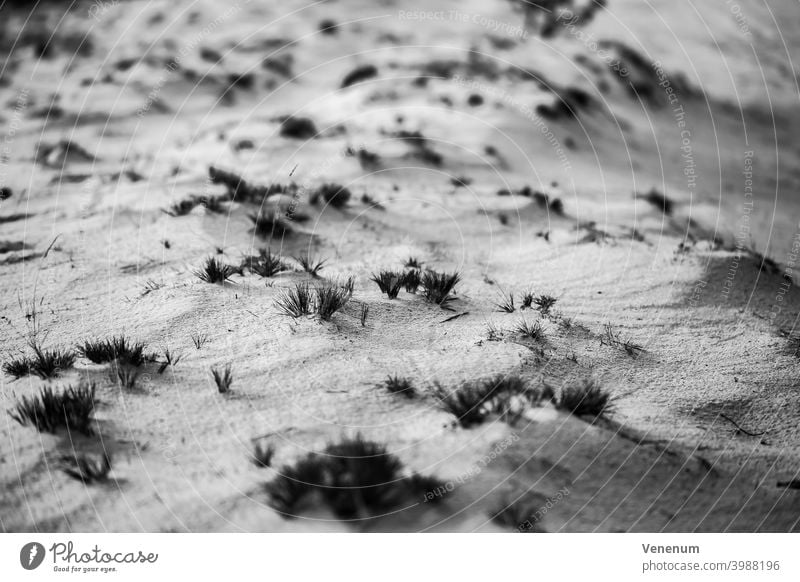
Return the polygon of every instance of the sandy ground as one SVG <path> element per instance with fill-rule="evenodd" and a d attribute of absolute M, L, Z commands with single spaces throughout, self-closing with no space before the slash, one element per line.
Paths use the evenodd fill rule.
<path fill-rule="evenodd" d="M 48 383 L 58 386 L 88 378 L 98 383 L 98 438 L 40 434 L 4 415 L 0 425 L 0 527 L 6 531 L 509 531 L 489 518 L 494 509 L 522 500 L 542 509 L 538 531 L 786 531 L 800 529 L 800 490 L 776 486 L 799 478 L 799 407 L 795 332 L 800 293 L 780 272 L 792 273 L 797 188 L 796 87 L 784 75 L 797 47 L 774 24 L 798 14 L 774 14 L 756 2 L 741 2 L 753 35 L 747 38 L 724 2 L 686 18 L 688 8 L 615 0 L 582 33 L 628 44 L 644 65 L 617 46 L 567 32 L 554 39 L 520 38 L 521 17 L 506 2 L 400 3 L 363 1 L 315 3 L 114 2 L 89 4 L 65 16 L 46 10 L 24 25 L 12 19 L 2 40 L 9 58 L 2 69 L 3 179 L 14 195 L 0 204 L 3 361 L 25 350 L 32 301 L 49 347 L 71 347 L 84 340 L 122 333 L 184 356 L 163 374 L 147 366 L 133 391 L 110 381 L 108 367 L 81 360 L 58 380 L 0 379 L 3 409 Z M 249 460 L 255 441 L 276 446 L 275 468 L 356 432 L 386 445 L 409 469 L 454 484 L 440 504 L 415 500 L 389 515 L 343 523 L 313 504 L 288 521 L 269 508 L 264 487 L 276 470 L 256 468 Z M 613 413 L 594 422 L 543 405 L 512 426 L 497 419 L 469 429 L 458 427 L 428 391 L 436 381 L 448 386 L 497 374 L 519 374 L 534 386 L 593 376 L 616 398 Z M 225 193 L 207 179 L 210 164 L 240 173 L 254 183 L 345 184 L 355 195 L 344 209 L 311 205 L 303 192 L 294 212 L 310 217 L 282 240 L 263 241 L 250 229 L 249 204 L 231 203 L 219 215 L 198 207 L 186 216 L 172 217 L 162 211 L 188 195 Z M 232 263 L 268 244 L 288 258 L 307 252 L 326 258 L 324 277 L 356 276 L 353 301 L 329 322 L 287 318 L 274 307 L 276 295 L 309 275 L 291 271 L 267 281 L 247 272 L 223 286 L 203 283 L 192 272 L 215 253 Z M 391 301 L 368 278 L 379 268 L 399 268 L 410 255 L 434 269 L 462 272 L 452 313 L 404 292 Z M 109 482 L 85 486 L 59 469 L 61 454 L 104 449 L 114 454 Z M 498 313 L 500 294 L 530 290 L 559 297 L 554 310 L 574 323 L 568 328 L 534 311 Z M 310 140 L 281 137 L 279 120 L 288 115 L 310 117 L 320 133 Z M 379 386 L 388 373 L 408 376 L 424 394 L 415 400 L 397 397 Z M 521 317 L 543 324 L 547 343 L 535 346 L 510 332 Z M 606 324 L 646 350 L 636 358 L 601 342 Z M 235 377 L 231 394 L 218 394 L 208 368 L 231 362 Z M 441 164 L 392 136 L 400 131 L 421 131 Z M 527 186 L 564 202 L 561 214 L 524 195 L 497 196 Z M 664 190 L 676 206 L 670 216 L 632 193 Z M 341 89 L 350 70 L 371 63 L 378 76 Z M 577 115 L 538 116 L 537 105 L 555 108 L 564 98 Z M 380 161 L 366 166 L 344 152 L 349 147 L 378 154 Z M 755 165 L 755 195 L 745 197 L 746 158 Z M 686 127 L 667 99 L 669 86 L 686 113 Z M 444 18 L 414 19 L 414 10 L 443 10 Z M 622 59 L 631 74 L 622 79 L 612 71 L 612 59 Z M 333 35 L 318 31 L 326 17 L 339 24 Z M 370 306 L 365 327 L 359 323 L 359 305 Z M 272 196 L 268 203 L 288 207 L 292 199 Z M 190 339 L 199 332 L 208 338 L 199 350 Z M 666 75 L 661 79 L 649 62 L 661 61 Z M 693 162 L 696 182 L 683 171 Z"/>

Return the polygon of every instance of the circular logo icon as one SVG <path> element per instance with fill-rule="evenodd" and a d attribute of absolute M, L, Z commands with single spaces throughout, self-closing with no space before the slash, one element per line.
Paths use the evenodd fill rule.
<path fill-rule="evenodd" d="M 42 544 L 35 542 L 30 542 L 23 546 L 20 552 L 20 562 L 23 568 L 27 570 L 33 570 L 40 566 L 45 557 L 45 549 Z"/>

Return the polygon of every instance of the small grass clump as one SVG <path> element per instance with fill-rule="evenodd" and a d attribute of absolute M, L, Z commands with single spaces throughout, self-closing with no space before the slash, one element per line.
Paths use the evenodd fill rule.
<path fill-rule="evenodd" d="M 340 519 L 362 518 L 388 511 L 441 484 L 435 479 L 416 475 L 404 476 L 402 463 L 382 445 L 366 440 L 359 436 L 328 445 L 322 453 L 310 453 L 293 464 L 282 467 L 277 477 L 266 485 L 270 505 L 287 518 L 295 517 L 297 512 L 302 509 L 302 503 L 312 498 L 321 502 Z"/>
<path fill-rule="evenodd" d="M 496 304 L 498 311 L 508 313 L 512 313 L 516 310 L 514 298 L 513 293 L 509 293 L 508 295 L 503 294 L 500 301 Z"/>
<path fill-rule="evenodd" d="M 533 303 L 535 304 L 537 309 L 544 315 L 549 314 L 551 309 L 555 304 L 557 302 L 557 298 L 546 294 L 541 295 L 537 296 L 533 299 Z"/>
<path fill-rule="evenodd" d="M 415 257 L 409 256 L 404 263 L 404 267 L 411 269 L 421 270 L 422 266 L 422 261 Z"/>
<path fill-rule="evenodd" d="M 362 327 L 366 327 L 366 322 L 369 312 L 369 307 L 366 303 L 362 303 L 360 309 L 360 322 Z"/>
<path fill-rule="evenodd" d="M 323 321 L 329 321 L 334 314 L 345 306 L 352 296 L 352 291 L 339 285 L 331 283 L 327 283 L 315 289 L 316 298 L 315 305 L 315 311 Z"/>
<path fill-rule="evenodd" d="M 388 376 L 384 383 L 387 390 L 392 393 L 402 395 L 410 399 L 416 397 L 416 391 L 410 380 L 408 378 L 396 376 Z"/>
<path fill-rule="evenodd" d="M 192 342 L 196 349 L 198 350 L 202 348 L 208 340 L 207 334 L 197 332 L 193 334 L 192 333 L 191 338 Z"/>
<path fill-rule="evenodd" d="M 538 321 L 531 323 L 523 319 L 515 326 L 514 331 L 526 338 L 539 342 L 544 340 L 544 332 L 541 323 Z"/>
<path fill-rule="evenodd" d="M 390 299 L 394 299 L 397 297 L 400 290 L 404 285 L 405 281 L 405 274 L 400 272 L 388 270 L 382 270 L 377 274 L 373 274 L 371 278 L 378 286 L 381 292 L 386 294 Z"/>
<path fill-rule="evenodd" d="M 317 204 L 321 198 L 327 205 L 337 208 L 343 208 L 352 196 L 351 190 L 341 185 L 333 183 L 324 183 L 311 193 L 310 200 L 311 204 Z"/>
<path fill-rule="evenodd" d="M 601 344 L 607 345 L 626 352 L 630 357 L 635 358 L 645 351 L 644 347 L 634 342 L 630 338 L 626 339 L 622 339 L 620 332 L 615 332 L 610 322 L 607 322 L 604 327 L 603 335 L 601 338 Z"/>
<path fill-rule="evenodd" d="M 513 425 L 526 409 L 540 400 L 539 392 L 528 387 L 519 376 L 512 375 L 506 376 L 501 374 L 494 377 L 480 381 L 465 384 L 454 390 L 448 390 L 436 383 L 434 393 L 439 399 L 443 408 L 453 414 L 461 425 L 466 428 L 482 423 L 489 415 L 497 414 L 504 420 Z"/>
<path fill-rule="evenodd" d="M 301 266 L 304 271 L 314 277 L 319 277 L 319 272 L 323 269 L 327 259 L 319 259 L 308 254 L 295 257 L 295 259 Z"/>
<path fill-rule="evenodd" d="M 214 257 L 208 257 L 202 267 L 194 271 L 194 274 L 204 282 L 212 284 L 223 284 L 230 279 L 231 276 L 238 271 L 236 267 L 226 264 L 221 260 Z"/>
<path fill-rule="evenodd" d="M 167 367 L 173 367 L 177 365 L 182 358 L 183 354 L 174 352 L 168 348 L 163 349 L 163 359 L 160 363 L 158 371 L 159 374 L 163 374 Z"/>
<path fill-rule="evenodd" d="M 535 298 L 535 296 L 532 291 L 527 291 L 522 294 L 521 301 L 520 309 L 522 310 L 527 309 L 531 309 Z"/>
<path fill-rule="evenodd" d="M 275 211 L 267 210 L 256 213 L 252 213 L 247 216 L 253 224 L 253 232 L 259 237 L 263 239 L 280 238 L 292 232 L 291 226 L 280 216 Z"/>
<path fill-rule="evenodd" d="M 295 318 L 310 314 L 313 307 L 311 289 L 308 283 L 297 283 L 293 289 L 284 290 L 278 297 L 275 302 L 277 307 L 285 314 Z"/>
<path fill-rule="evenodd" d="M 58 429 L 63 428 L 74 430 L 86 435 L 90 435 L 94 433 L 91 419 L 95 403 L 95 383 L 78 385 L 77 389 L 69 386 L 61 392 L 57 392 L 51 387 L 47 386 L 41 389 L 40 393 L 33 397 L 23 396 L 22 401 L 17 403 L 15 409 L 9 412 L 10 417 L 23 426 L 33 425 L 39 432 L 56 433 Z"/>
<path fill-rule="evenodd" d="M 421 283 L 421 275 L 419 270 L 415 269 L 408 269 L 403 275 L 403 286 L 408 293 L 416 293 Z"/>
<path fill-rule="evenodd" d="M 227 190 L 227 196 L 229 200 L 235 200 L 239 202 L 248 202 L 261 205 L 266 198 L 273 195 L 294 192 L 298 187 L 294 184 L 271 184 L 267 186 L 250 184 L 238 174 L 209 166 L 209 178 L 211 183 L 224 185 Z M 209 210 L 216 211 L 214 207 L 221 199 L 216 201 L 212 198 L 204 199 L 199 197 L 195 199 L 197 204 L 205 204 Z"/>
<path fill-rule="evenodd" d="M 271 466 L 274 455 L 276 451 L 273 444 L 262 445 L 261 443 L 256 443 L 253 450 L 252 461 L 255 466 L 259 468 L 266 468 Z"/>
<path fill-rule="evenodd" d="M 577 416 L 591 415 L 597 417 L 609 412 L 613 407 L 611 396 L 593 379 L 586 379 L 581 382 L 563 387 L 556 404 L 559 409 L 565 410 Z"/>
<path fill-rule="evenodd" d="M 115 361 L 119 363 L 137 367 L 142 365 L 151 358 L 145 354 L 146 345 L 142 342 L 134 341 L 123 335 L 102 340 L 89 340 L 78 346 L 78 354 L 96 364 L 101 364 Z"/>
<path fill-rule="evenodd" d="M 258 254 L 245 257 L 240 266 L 240 270 L 246 269 L 253 273 L 265 278 L 270 278 L 279 273 L 287 271 L 291 269 L 282 261 L 280 255 L 273 255 L 270 249 L 259 249 Z"/>
<path fill-rule="evenodd" d="M 61 373 L 74 365 L 75 355 L 71 350 L 51 349 L 45 349 L 33 344 L 33 356 L 24 356 L 12 359 L 3 364 L 3 371 L 15 379 L 30 375 L 34 375 L 42 379 L 47 379 L 58 377 Z"/>
<path fill-rule="evenodd" d="M 451 294 L 456 286 L 461 280 L 460 274 L 456 272 L 450 274 L 433 271 L 425 271 L 422 276 L 421 284 L 423 288 L 423 294 L 426 300 L 432 303 L 442 306 L 453 299 Z"/>
<path fill-rule="evenodd" d="M 135 390 L 139 375 L 139 371 L 134 367 L 124 364 L 117 363 L 113 369 L 112 381 L 114 375 L 118 382 L 119 386 L 128 390 Z"/>
<path fill-rule="evenodd" d="M 84 453 L 69 455 L 65 455 L 61 457 L 64 472 L 75 479 L 81 481 L 86 484 L 97 483 L 103 483 L 107 481 L 112 465 L 111 457 L 110 453 L 104 451 L 101 455 L 97 456 Z"/>
<path fill-rule="evenodd" d="M 213 378 L 220 394 L 224 394 L 230 392 L 233 379 L 231 364 L 226 364 L 226 366 L 221 369 L 213 366 L 210 370 Z"/>

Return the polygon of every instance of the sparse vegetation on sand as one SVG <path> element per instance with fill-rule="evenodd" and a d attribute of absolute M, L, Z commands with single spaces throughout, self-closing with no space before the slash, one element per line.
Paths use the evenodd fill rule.
<path fill-rule="evenodd" d="M 246 269 L 255 274 L 265 278 L 269 278 L 283 272 L 289 271 L 290 267 L 284 263 L 280 255 L 272 254 L 270 249 L 259 249 L 258 254 L 247 256 L 243 259 L 239 269 L 243 271 Z"/>
<path fill-rule="evenodd" d="M 319 316 L 321 320 L 326 321 L 330 320 L 334 313 L 343 308 L 351 298 L 352 291 L 347 288 L 334 283 L 326 283 L 321 286 L 315 288 L 315 311 Z"/>
<path fill-rule="evenodd" d="M 230 279 L 231 276 L 239 270 L 235 267 L 227 264 L 212 256 L 207 258 L 201 267 L 193 272 L 199 278 L 206 283 L 215 284 L 223 284 Z"/>
<path fill-rule="evenodd" d="M 101 483 L 107 481 L 112 465 L 111 454 L 104 450 L 101 454 L 97 455 L 85 453 L 66 454 L 61 457 L 62 468 L 66 474 L 86 484 Z"/>
<path fill-rule="evenodd" d="M 319 273 L 323 268 L 328 259 L 320 259 L 316 257 L 313 257 L 309 254 L 296 256 L 295 259 L 300 265 L 303 270 L 314 277 L 319 277 Z"/>
<path fill-rule="evenodd" d="M 420 270 L 414 269 L 408 269 L 403 275 L 403 286 L 408 293 L 416 293 L 421 283 L 421 275 Z"/>
<path fill-rule="evenodd" d="M 310 314 L 313 307 L 311 289 L 308 283 L 297 283 L 294 288 L 285 290 L 276 298 L 275 303 L 279 310 L 292 317 L 298 317 Z"/>
<path fill-rule="evenodd" d="M 406 281 L 405 274 L 400 272 L 388 270 L 382 270 L 377 274 L 372 274 L 371 280 L 377 284 L 381 292 L 386 294 L 391 299 L 395 299 Z"/>
<path fill-rule="evenodd" d="M 53 349 L 46 349 L 34 344 L 32 347 L 33 355 L 14 358 L 3 364 L 3 371 L 15 379 L 30 375 L 34 375 L 42 379 L 49 379 L 59 376 L 63 371 L 72 367 L 75 360 L 75 354 L 71 350 Z"/>
<path fill-rule="evenodd" d="M 608 321 L 604 326 L 604 330 L 601 339 L 601 343 L 625 352 L 634 359 L 646 351 L 644 347 L 634 342 L 629 338 L 624 340 L 619 332 L 614 331 L 612 324 Z"/>
<path fill-rule="evenodd" d="M 207 334 L 197 332 L 193 334 L 192 333 L 191 338 L 192 342 L 196 349 L 198 350 L 202 348 L 208 340 Z"/>
<path fill-rule="evenodd" d="M 351 191 L 347 188 L 339 184 L 331 183 L 324 183 L 313 191 L 310 196 L 310 203 L 315 205 L 319 203 L 320 199 L 326 204 L 338 208 L 343 208 L 352 197 Z"/>
<path fill-rule="evenodd" d="M 461 425 L 466 428 L 482 423 L 488 416 L 496 414 L 506 421 L 512 424 L 532 405 L 537 404 L 541 397 L 539 391 L 528 387 L 519 376 L 502 374 L 481 381 L 466 383 L 450 391 L 436 382 L 434 392 L 444 409 L 453 414 Z"/>
<path fill-rule="evenodd" d="M 410 379 L 395 375 L 393 376 L 389 375 L 383 384 L 390 393 L 402 395 L 410 399 L 416 397 L 416 391 Z"/>
<path fill-rule="evenodd" d="M 550 311 L 557 301 L 557 298 L 547 294 L 542 294 L 533 298 L 533 303 L 540 312 L 544 315 L 548 315 Z"/>
<path fill-rule="evenodd" d="M 322 453 L 311 453 L 291 465 L 284 466 L 278 472 L 278 476 L 266 485 L 270 505 L 287 518 L 292 518 L 305 509 L 305 504 L 313 500 L 319 501 L 340 519 L 362 518 L 388 511 L 413 498 L 420 498 L 426 493 L 440 484 L 434 479 L 417 475 L 404 476 L 402 463 L 382 445 L 366 440 L 358 436 L 326 446 Z"/>
<path fill-rule="evenodd" d="M 500 300 L 496 305 L 499 311 L 508 313 L 512 313 L 516 310 L 514 298 L 513 293 L 503 294 Z"/>
<path fill-rule="evenodd" d="M 43 387 L 38 395 L 32 397 L 24 396 L 9 413 L 10 417 L 23 426 L 33 425 L 41 432 L 56 433 L 58 429 L 63 428 L 74 430 L 86 435 L 93 435 L 92 419 L 95 403 L 95 383 L 84 384 L 75 387 L 69 386 L 61 392 L 55 391 L 53 387 L 47 386 Z"/>
<path fill-rule="evenodd" d="M 234 200 L 238 202 L 246 202 L 261 205 L 267 197 L 278 194 L 295 192 L 297 186 L 294 184 L 271 184 L 267 186 L 259 185 L 254 185 L 246 181 L 238 174 L 210 166 L 209 169 L 209 178 L 212 183 L 225 185 L 227 191 L 227 195 L 230 200 Z M 202 203 L 203 199 L 199 198 L 197 203 Z"/>
<path fill-rule="evenodd" d="M 142 342 L 132 340 L 123 334 L 109 339 L 97 340 L 87 340 L 77 348 L 80 355 L 96 364 L 101 364 L 114 361 L 131 366 L 140 366 L 153 358 L 145 353 L 146 345 Z"/>
<path fill-rule="evenodd" d="M 175 352 L 168 348 L 163 349 L 163 359 L 160 364 L 158 372 L 159 374 L 163 374 L 167 367 L 173 367 L 177 365 L 183 356 L 183 354 Z"/>
<path fill-rule="evenodd" d="M 112 369 L 113 373 L 120 387 L 129 390 L 135 390 L 139 375 L 139 370 L 132 366 L 120 362 L 116 362 Z"/>
<path fill-rule="evenodd" d="M 230 363 L 227 363 L 223 368 L 213 367 L 210 370 L 215 383 L 218 389 L 219 393 L 224 394 L 230 391 L 233 380 L 232 367 Z"/>
<path fill-rule="evenodd" d="M 565 410 L 577 416 L 591 415 L 596 417 L 610 412 L 613 406 L 611 397 L 594 379 L 585 379 L 577 383 L 567 385 L 562 388 L 556 404 L 559 409 Z"/>
<path fill-rule="evenodd" d="M 455 287 L 461 280 L 461 275 L 457 272 L 449 273 L 442 273 L 428 270 L 423 273 L 421 283 L 423 290 L 423 295 L 427 301 L 443 306 L 453 299 L 452 294 Z"/>
<path fill-rule="evenodd" d="M 274 455 L 276 451 L 274 445 L 270 443 L 263 445 L 260 443 L 256 443 L 254 447 L 252 459 L 254 465 L 259 468 L 266 468 L 271 466 Z"/>
<path fill-rule="evenodd" d="M 280 238 L 292 232 L 292 228 L 290 224 L 274 210 L 271 209 L 249 214 L 248 217 L 253 224 L 253 232 L 259 237 L 263 239 Z"/>
<path fill-rule="evenodd" d="M 540 342 L 545 340 L 544 331 L 540 322 L 538 321 L 531 323 L 524 319 L 521 319 L 514 328 L 514 331 L 525 338 Z"/>

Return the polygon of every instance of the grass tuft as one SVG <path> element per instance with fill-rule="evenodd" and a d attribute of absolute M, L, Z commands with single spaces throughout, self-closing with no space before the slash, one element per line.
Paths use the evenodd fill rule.
<path fill-rule="evenodd" d="M 425 271 L 422 276 L 421 284 L 423 288 L 423 294 L 426 300 L 432 303 L 442 306 L 453 299 L 451 295 L 456 285 L 461 279 L 460 274 L 456 272 L 451 274 L 432 271 Z"/>
<path fill-rule="evenodd" d="M 315 277 L 319 277 L 319 272 L 323 269 L 327 259 L 322 259 L 312 258 L 310 254 L 306 254 L 308 255 L 295 257 L 295 259 L 301 266 L 304 271 Z"/>
<path fill-rule="evenodd" d="M 396 376 L 388 376 L 384 383 L 388 391 L 394 394 L 400 394 L 410 399 L 416 397 L 416 391 L 411 382 L 408 378 Z"/>
<path fill-rule="evenodd" d="M 292 232 L 291 226 L 280 216 L 271 210 L 248 214 L 248 218 L 253 222 L 253 232 L 259 237 L 263 239 L 280 238 Z"/>
<path fill-rule="evenodd" d="M 382 270 L 377 275 L 373 273 L 371 279 L 373 281 L 377 284 L 381 292 L 386 294 L 391 299 L 395 299 L 405 282 L 405 273 L 387 270 Z"/>
<path fill-rule="evenodd" d="M 443 408 L 453 414 L 461 425 L 466 428 L 482 423 L 489 415 L 496 414 L 512 425 L 519 419 L 526 409 L 540 400 L 541 396 L 539 392 L 528 387 L 520 377 L 513 375 L 506 376 L 501 374 L 491 378 L 475 382 L 463 384 L 455 390 L 449 390 L 436 383 L 434 393 L 438 397 Z"/>
<path fill-rule="evenodd" d="M 513 293 L 509 293 L 507 296 L 503 294 L 499 303 L 496 304 L 498 311 L 509 313 L 513 313 L 516 309 L 514 300 Z"/>
<path fill-rule="evenodd" d="M 531 323 L 522 318 L 513 330 L 526 338 L 539 342 L 544 340 L 544 332 L 540 322 L 538 321 Z"/>
<path fill-rule="evenodd" d="M 541 295 L 537 296 L 533 299 L 533 303 L 535 304 L 537 309 L 544 315 L 548 314 L 557 301 L 557 298 L 546 294 Z"/>
<path fill-rule="evenodd" d="M 337 208 L 343 208 L 348 202 L 352 196 L 351 190 L 341 185 L 333 183 L 324 183 L 312 192 L 310 199 L 311 204 L 317 204 L 321 198 L 327 205 Z"/>
<path fill-rule="evenodd" d="M 30 375 L 34 375 L 42 379 L 47 379 L 58 377 L 61 373 L 74 365 L 75 355 L 71 350 L 51 349 L 49 350 L 33 345 L 33 356 L 24 356 L 13 359 L 3 364 L 3 371 L 15 379 Z"/>
<path fill-rule="evenodd" d="M 270 249 L 260 249 L 258 255 L 253 255 L 245 257 L 240 266 L 241 271 L 246 269 L 253 273 L 265 278 L 269 278 L 279 273 L 287 271 L 291 269 L 284 263 L 279 255 L 273 255 Z"/>
<path fill-rule="evenodd" d="M 271 466 L 274 455 L 276 451 L 274 445 L 270 443 L 264 446 L 259 443 L 257 443 L 254 448 L 252 459 L 254 465 L 259 468 L 266 468 Z"/>
<path fill-rule="evenodd" d="M 277 298 L 275 302 L 276 306 L 285 314 L 295 318 L 301 316 L 310 314 L 313 307 L 311 289 L 308 283 L 297 283 L 294 288 L 285 290 Z"/>
<path fill-rule="evenodd" d="M 222 261 L 214 257 L 208 257 L 201 268 L 193 271 L 196 276 L 206 283 L 217 284 L 222 284 L 229 280 L 230 276 L 238 271 L 234 266 L 226 264 Z"/>
<path fill-rule="evenodd" d="M 563 387 L 557 402 L 557 408 L 568 411 L 577 416 L 582 416 L 586 415 L 599 416 L 609 412 L 613 409 L 612 397 L 593 379 L 585 379 L 579 383 Z"/>
<path fill-rule="evenodd" d="M 416 293 L 421 283 L 421 275 L 419 270 L 415 269 L 409 269 L 404 273 L 403 278 L 403 286 L 408 293 Z"/>
<path fill-rule="evenodd" d="M 196 349 L 198 350 L 202 348 L 208 340 L 207 334 L 197 332 L 191 335 L 191 339 Z"/>
<path fill-rule="evenodd" d="M 223 368 L 212 367 L 210 370 L 213 378 L 220 394 L 224 394 L 230 392 L 233 379 L 231 363 L 229 363 Z"/>
<path fill-rule="evenodd" d="M 90 384 L 81 384 L 76 388 L 69 386 L 61 392 L 55 392 L 53 388 L 48 386 L 41 389 L 39 395 L 33 397 L 23 396 L 22 400 L 16 404 L 15 409 L 9 412 L 10 417 L 23 426 L 33 425 L 40 432 L 55 433 L 60 428 L 77 431 L 86 435 L 94 434 L 91 418 L 95 403 L 95 383 Z"/>
<path fill-rule="evenodd" d="M 146 345 L 142 342 L 134 341 L 124 335 L 120 335 L 109 339 L 89 341 L 85 342 L 77 348 L 80 355 L 96 364 L 101 364 L 114 361 L 133 366 L 142 366 L 148 359 L 144 352 Z"/>
<path fill-rule="evenodd" d="M 316 298 L 315 309 L 321 320 L 326 321 L 330 320 L 334 313 L 335 313 L 344 307 L 350 299 L 353 292 L 346 287 L 331 283 L 327 283 L 315 289 Z"/>
<path fill-rule="evenodd" d="M 295 517 L 296 513 L 302 510 L 302 503 L 312 498 L 320 501 L 340 519 L 354 519 L 386 512 L 438 485 L 438 481 L 430 477 L 404 476 L 402 463 L 397 457 L 387 452 L 384 446 L 364 439 L 359 435 L 351 439 L 328 445 L 322 453 L 310 453 L 293 464 L 282 467 L 277 477 L 266 485 L 270 506 L 288 518 Z"/>
<path fill-rule="evenodd" d="M 83 453 L 71 455 L 63 455 L 60 460 L 64 464 L 63 469 L 68 475 L 86 484 L 97 483 L 102 483 L 108 481 L 108 475 L 112 467 L 111 457 L 109 453 L 104 451 L 99 457 Z"/>
<path fill-rule="evenodd" d="M 630 357 L 635 358 L 645 351 L 644 347 L 632 341 L 630 338 L 626 339 L 622 339 L 620 332 L 615 332 L 610 322 L 607 322 L 604 326 L 604 332 L 601 338 L 601 344 L 607 345 L 626 352 Z"/>

